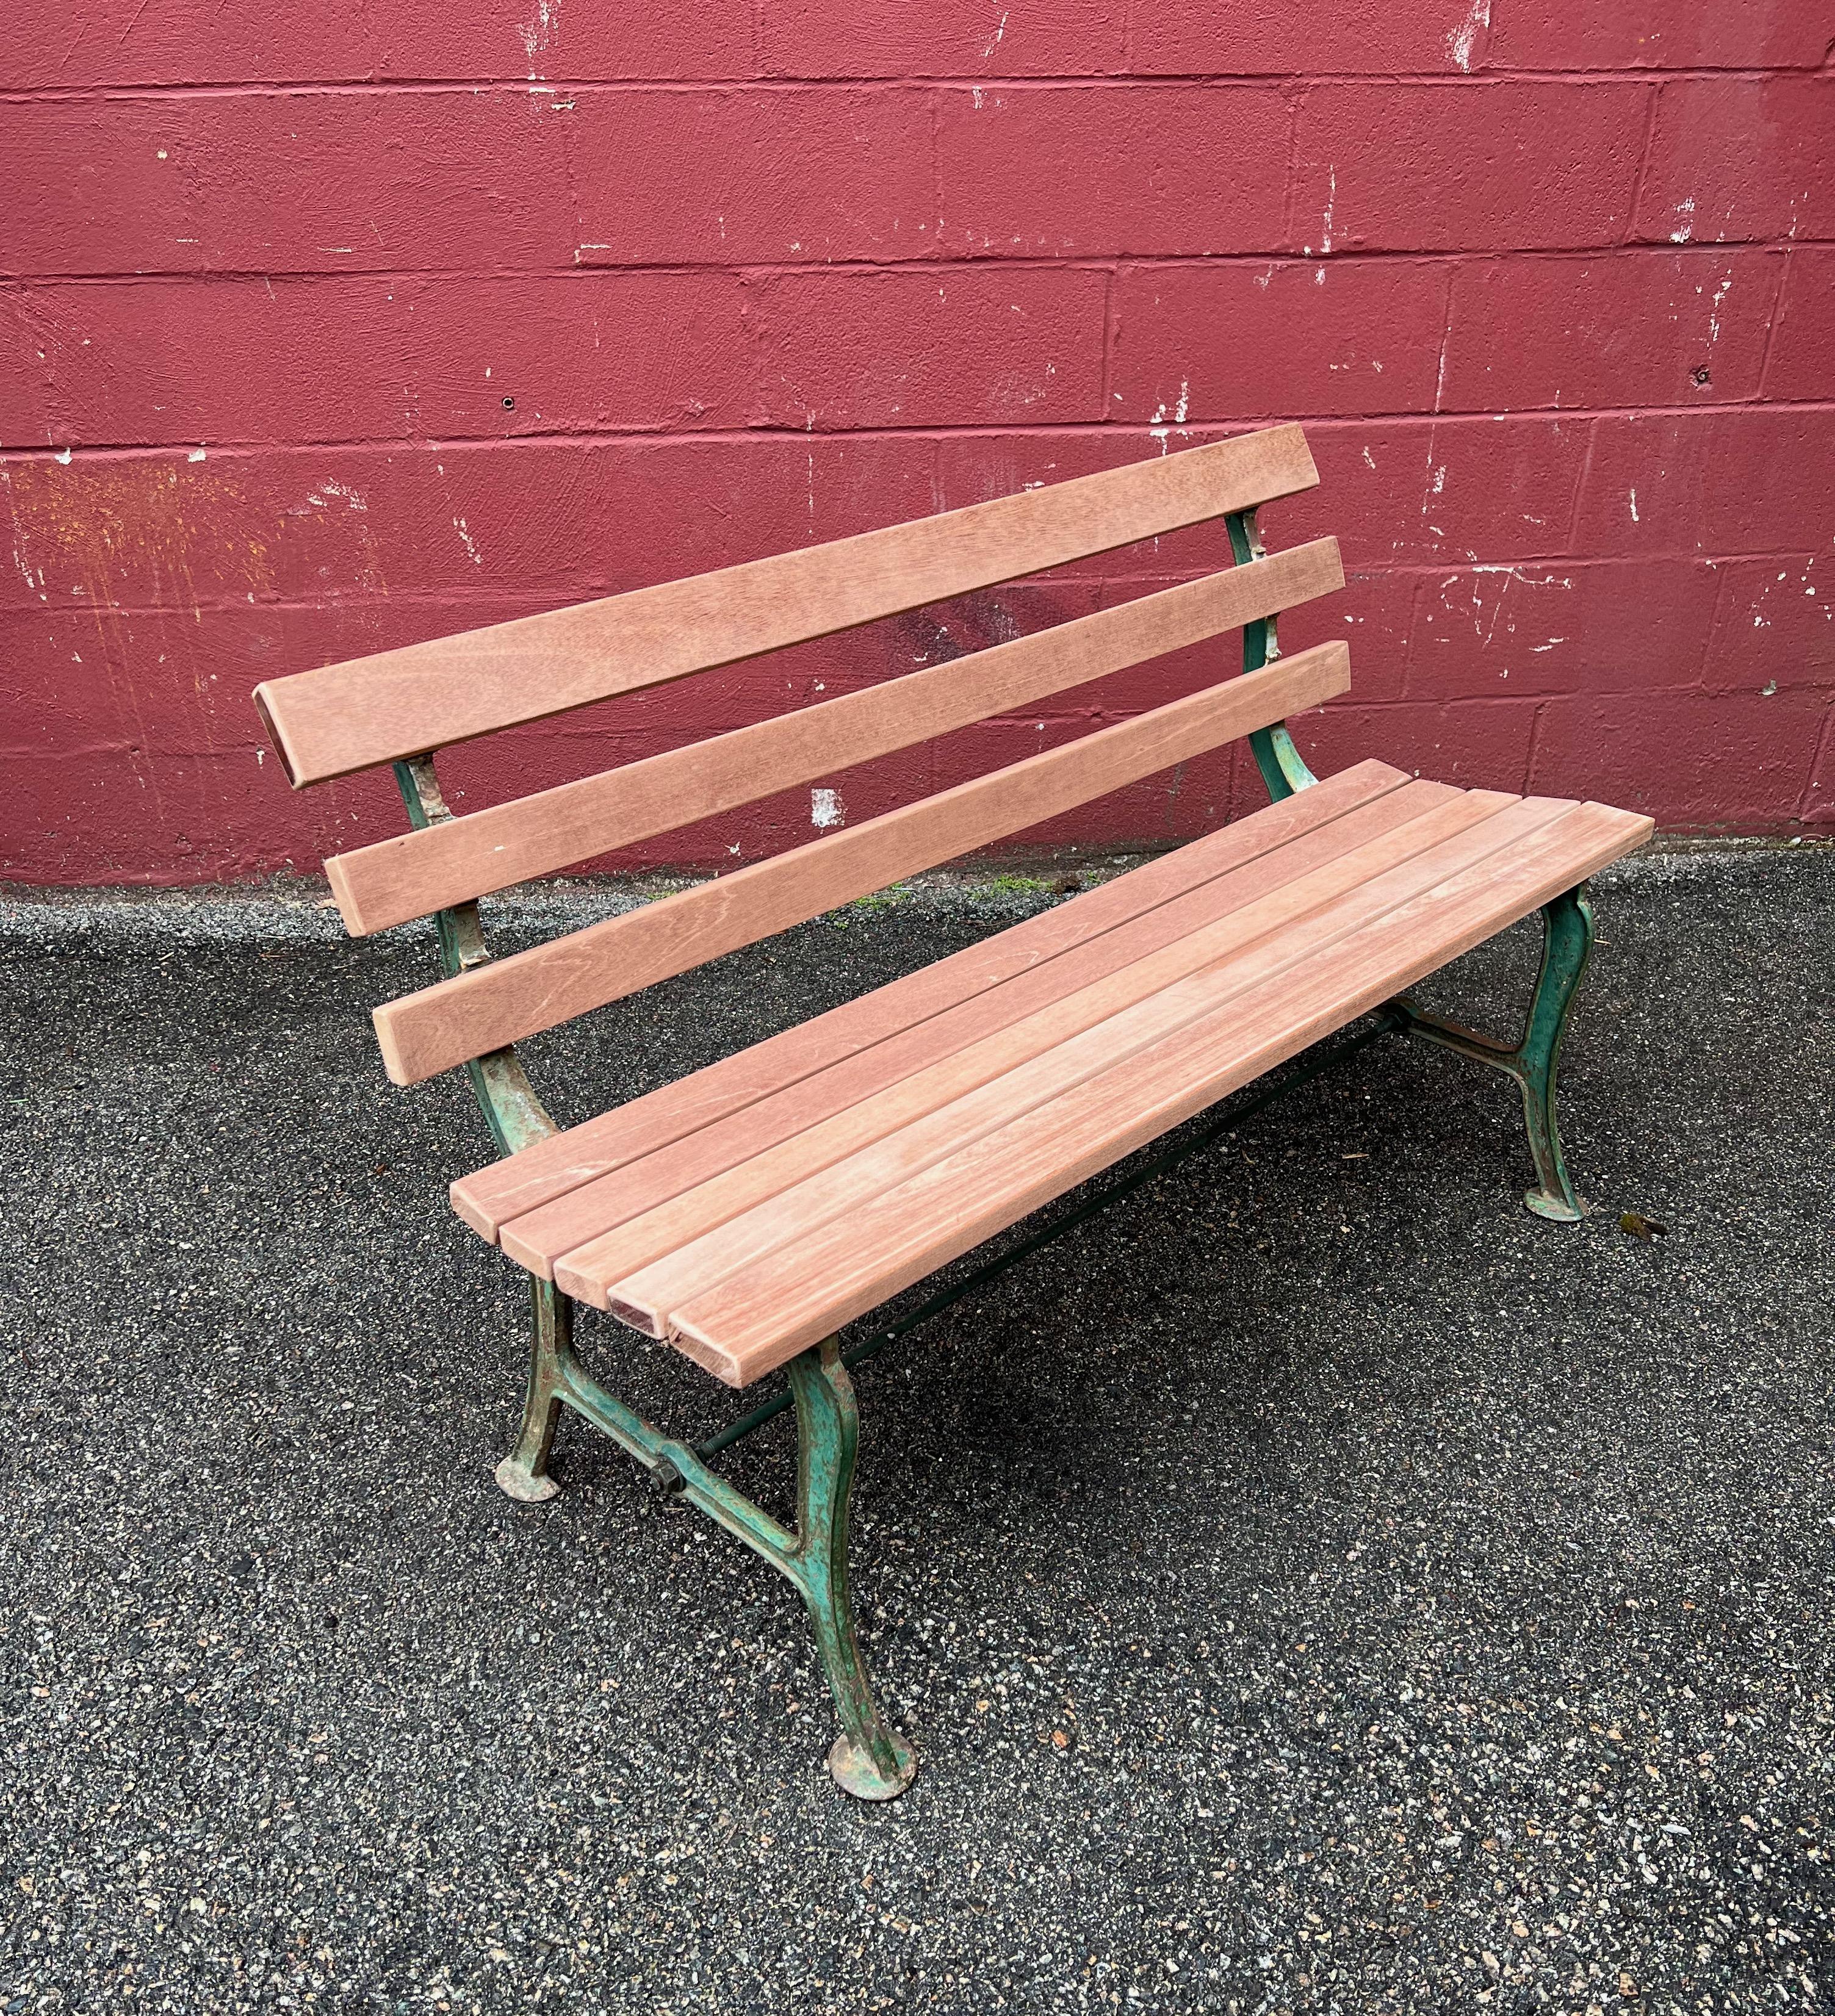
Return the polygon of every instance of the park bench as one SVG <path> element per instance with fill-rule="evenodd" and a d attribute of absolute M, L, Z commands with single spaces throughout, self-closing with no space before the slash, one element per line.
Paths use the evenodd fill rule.
<path fill-rule="evenodd" d="M 1558 1221 L 1581 1215 L 1556 1130 L 1555 1071 L 1564 1024 L 1592 942 L 1586 878 L 1648 838 L 1651 821 L 1605 805 L 1447 787 L 1372 760 L 1316 780 L 1284 724 L 1349 685 L 1342 641 L 1280 657 L 1273 619 L 1343 583 L 1334 540 L 1264 553 L 1256 509 L 1318 481 L 1300 428 L 1278 427 L 799 551 L 266 682 L 255 693 L 269 738 L 296 787 L 392 763 L 411 830 L 325 863 L 343 920 L 359 935 L 437 913 L 445 978 L 374 1011 L 384 1061 L 398 1085 L 464 1067 L 501 1156 L 452 1186 L 456 1211 L 530 1275 L 535 1332 L 521 1433 L 496 1477 L 514 1499 L 545 1499 L 557 1413 L 568 1406 L 788 1575 L 806 1600 L 842 1724 L 829 1768 L 858 1797 L 895 1797 L 915 1769 L 910 1748 L 881 1715 L 856 1640 L 845 1552 L 858 1421 L 848 1367 L 951 1295 L 844 1349 L 838 1333 L 933 1272 L 1336 1032 L 1296 1072 L 1387 1029 L 1419 1035 L 1502 1068 L 1520 1085 L 1536 1180 L 1530 1208 Z M 557 1129 L 529 1085 L 516 1042 L 1244 736 L 1271 795 L 1269 805 L 914 973 L 580 1125 Z M 442 746 L 766 653 L 1222 517 L 1234 563 L 1217 573 L 583 779 L 455 818 L 442 800 L 431 754 Z M 476 899 L 1237 629 L 1244 635 L 1242 672 L 973 780 L 509 956 L 486 951 Z M 695 1447 L 660 1431 L 589 1375 L 573 1348 L 576 1301 L 674 1347 L 735 1388 L 787 1367 L 788 1389 Z M 1498 1042 L 1416 1006 L 1404 990 L 1538 909 L 1545 920 L 1543 960 L 1520 1042 Z M 794 1530 L 738 1492 L 709 1459 L 789 1405 L 800 1435 Z"/>

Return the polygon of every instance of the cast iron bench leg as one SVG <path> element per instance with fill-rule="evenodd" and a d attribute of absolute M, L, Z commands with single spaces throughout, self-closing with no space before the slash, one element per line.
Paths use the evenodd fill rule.
<path fill-rule="evenodd" d="M 1556 1120 L 1556 1074 L 1559 1053 L 1574 999 L 1591 956 L 1595 927 L 1584 883 L 1548 902 L 1543 908 L 1544 945 L 1539 974 L 1520 1041 L 1512 1048 L 1422 1009 L 1401 996 L 1390 1004 L 1408 1033 L 1437 1042 L 1502 1070 L 1516 1079 L 1522 1091 L 1529 1146 L 1538 1183 L 1523 1198 L 1531 1212 L 1557 1222 L 1577 1222 L 1591 1208 L 1572 1183 L 1563 1156 Z"/>
<path fill-rule="evenodd" d="M 546 1280 L 533 1283 L 534 1337 L 524 1417 L 517 1445 L 496 1470 L 496 1481 L 511 1497 L 532 1503 L 554 1497 L 559 1489 L 546 1468 L 559 1408 L 564 1401 L 633 1455 L 665 1489 L 681 1494 L 755 1550 L 791 1581 L 804 1599 L 843 1733 L 831 1748 L 827 1766 L 838 1784 L 856 1798 L 878 1802 L 896 1798 L 910 1785 L 917 1768 L 914 1750 L 882 1720 L 859 1647 L 849 1586 L 847 1550 L 849 1507 L 858 1445 L 858 1411 L 838 1337 L 804 1351 L 786 1367 L 799 1428 L 796 1530 L 791 1533 L 705 1465 L 699 1453 L 657 1431 L 592 1379 L 573 1356 L 571 1301 Z"/>
<path fill-rule="evenodd" d="M 850 1377 L 841 1359 L 839 1339 L 832 1337 L 792 1360 L 788 1367 L 799 1426 L 798 1536 L 791 1575 L 804 1597 L 843 1732 L 830 1751 L 828 1768 L 839 1785 L 856 1798 L 878 1802 L 896 1798 L 910 1784 L 916 1769 L 916 1755 L 880 1715 L 857 1642 L 849 1587 L 847 1551 L 849 1505 L 858 1441 L 858 1413 Z"/>
<path fill-rule="evenodd" d="M 1556 1069 L 1570 1010 L 1591 956 L 1595 932 L 1592 910 L 1584 884 L 1544 906 L 1545 942 L 1541 970 L 1518 1057 L 1530 1146 L 1539 1186 L 1526 1194 L 1525 1202 L 1532 1212 L 1556 1221 L 1574 1222 L 1590 1208 L 1574 1187 L 1565 1164 L 1556 1121 Z"/>
<path fill-rule="evenodd" d="M 551 1282 L 532 1275 L 532 1350 L 523 1419 L 515 1446 L 495 1471 L 496 1481 L 508 1496 L 522 1503 L 541 1503 L 556 1496 L 561 1487 L 549 1474 L 547 1467 L 561 1402 L 559 1391 L 561 1369 L 571 1352 L 572 1304 Z"/>

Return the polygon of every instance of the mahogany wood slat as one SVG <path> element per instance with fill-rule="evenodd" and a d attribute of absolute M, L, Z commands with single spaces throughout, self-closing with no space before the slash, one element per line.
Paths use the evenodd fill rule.
<path fill-rule="evenodd" d="M 324 869 L 348 931 L 362 935 L 547 873 L 952 731 L 1187 646 L 1343 587 L 1336 541 L 1327 538 L 866 689 L 328 859 Z"/>
<path fill-rule="evenodd" d="M 1307 835 L 1408 785 L 1406 772 L 1371 758 L 961 951 L 457 1180 L 450 1188 L 454 1210 L 484 1238 L 494 1241 L 504 1222 L 532 1212 L 575 1188 L 682 1140 L 735 1113 L 1020 975 L 1036 970 L 1164 905 L 1187 897 L 1216 877 Z"/>
<path fill-rule="evenodd" d="M 968 1056 L 904 1084 L 652 1215 L 559 1258 L 555 1277 L 569 1294 L 598 1302 L 636 1327 L 666 1335 L 672 1311 L 767 1252 L 1035 1106 L 1045 1103 L 1232 998 L 1267 985 L 1380 909 L 1395 907 L 1560 814 L 1559 802 L 1526 805 L 1503 794 L 1459 794 L 1406 825 L 1321 868 L 1036 1018 L 1048 1042 L 1026 1043 L 1023 1027 L 985 1044 L 1004 1071 L 972 1074 Z M 845 1156 L 824 1154 L 823 1132 L 842 1136 Z"/>
<path fill-rule="evenodd" d="M 1045 967 L 1015 978 L 836 1068 L 733 1117 L 733 1121 L 571 1193 L 543 1211 L 505 1225 L 499 1241 L 513 1259 L 548 1277 L 563 1256 L 576 1274 L 592 1273 L 607 1281 L 665 1255 L 810 1175 L 1216 962 L 1462 826 L 1475 823 L 1489 809 L 1450 787 L 1415 783 L 1210 884 Z"/>
<path fill-rule="evenodd" d="M 730 1384 L 744 1385 L 838 1328 L 1489 937 L 1649 838 L 1653 822 L 1603 805 L 1578 805 L 1523 843 L 1371 923 L 1251 1005 L 1236 1001 L 940 1161 L 772 1255 L 675 1312 L 671 1334 L 686 1352 Z"/>
<path fill-rule="evenodd" d="M 1318 477 L 1300 427 L 1289 424 L 806 549 L 262 683 L 254 696 L 291 783 L 301 787 L 797 643 L 1248 508 L 1314 485 Z"/>
<path fill-rule="evenodd" d="M 949 861 L 1329 698 L 1349 686 L 1348 650 L 1334 640 L 759 863 L 379 1006 L 373 1017 L 385 1064 L 395 1082 L 409 1085 L 812 917 L 900 877 Z"/>

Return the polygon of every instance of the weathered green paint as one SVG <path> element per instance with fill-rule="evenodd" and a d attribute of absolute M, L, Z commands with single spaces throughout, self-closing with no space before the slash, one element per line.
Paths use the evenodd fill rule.
<path fill-rule="evenodd" d="M 557 1496 L 560 1488 L 548 1472 L 548 1463 L 559 1412 L 562 1367 L 571 1360 L 572 1303 L 550 1283 L 532 1274 L 532 1341 L 523 1418 L 515 1445 L 496 1469 L 496 1481 L 506 1494 L 523 1503 L 542 1503 Z"/>
<path fill-rule="evenodd" d="M 796 1531 L 791 1532 L 709 1467 L 693 1449 L 660 1432 L 584 1373 L 565 1340 L 557 1335 L 557 1398 L 602 1430 L 647 1468 L 659 1483 L 690 1501 L 762 1557 L 795 1585 L 804 1600 L 843 1730 L 827 1760 L 836 1780 L 856 1797 L 878 1801 L 895 1797 L 910 1784 L 916 1769 L 915 1755 L 880 1715 L 858 1645 L 848 1580 L 847 1545 L 849 1508 L 857 1449 L 859 1418 L 852 1385 L 834 1337 L 801 1354 L 788 1367 L 799 1430 Z"/>
<path fill-rule="evenodd" d="M 1504 1071 L 1515 1078 L 1522 1090 L 1529 1145 L 1538 1183 L 1523 1200 L 1530 1211 L 1558 1222 L 1577 1222 L 1590 1208 L 1573 1183 L 1565 1164 L 1556 1118 L 1556 1075 L 1559 1054 L 1572 1003 L 1591 956 L 1595 930 L 1588 888 L 1584 883 L 1543 906 L 1544 946 L 1538 979 L 1520 1041 L 1510 1046 L 1399 999 L 1390 1005 L 1403 1017 L 1406 1032 L 1454 1049 Z"/>
<path fill-rule="evenodd" d="M 1272 801 L 1278 802 L 1318 781 L 1300 754 L 1285 723 L 1253 731 L 1247 740 Z M 1280 657 L 1275 618 L 1271 616 L 1243 625 L 1244 671 L 1254 671 Z M 1235 563 L 1240 566 L 1266 558 L 1253 509 L 1228 515 L 1226 521 Z"/>
<path fill-rule="evenodd" d="M 495 1472 L 499 1488 L 521 1503 L 543 1503 L 559 1492 L 547 1467 L 561 1406 L 564 1403 L 618 1444 L 667 1489 L 679 1492 L 785 1574 L 803 1597 L 844 1732 L 831 1750 L 828 1767 L 842 1787 L 861 1799 L 889 1800 L 906 1789 L 916 1770 L 914 1752 L 880 1717 L 858 1644 L 848 1585 L 847 1533 L 859 1431 L 853 1390 L 835 1338 L 802 1354 L 788 1368 L 799 1430 L 797 1530 L 793 1534 L 712 1470 L 696 1451 L 657 1430 L 583 1371 L 572 1349 L 572 1302 L 550 1282 L 532 1277 L 532 1341 L 522 1421 L 515 1445 Z M 467 1078 L 500 1154 L 507 1155 L 558 1131 L 525 1076 L 513 1046 L 470 1061 Z M 449 977 L 489 960 L 476 902 L 440 911 L 437 918 L 442 970 Z M 392 766 L 411 826 L 420 830 L 451 818 L 429 754 Z"/>
<path fill-rule="evenodd" d="M 793 1360 L 788 1369 L 799 1424 L 799 1530 L 795 1556 L 784 1568 L 802 1593 L 844 1732 L 829 1752 L 828 1767 L 838 1783 L 856 1797 L 876 1802 L 895 1798 L 910 1784 L 917 1767 L 914 1753 L 881 1718 L 858 1646 L 848 1579 L 847 1532 L 858 1441 L 858 1414 L 853 1386 L 834 1337 Z"/>
<path fill-rule="evenodd" d="M 558 1130 L 530 1084 L 512 1047 L 506 1047 L 470 1060 L 465 1066 L 469 1082 L 500 1154 L 509 1155 Z M 449 978 L 488 962 L 492 956 L 485 941 L 478 905 L 473 902 L 438 912 L 437 920 L 442 971 Z M 454 817 L 443 798 L 431 754 L 395 762 L 393 771 L 412 826 L 420 830 Z"/>

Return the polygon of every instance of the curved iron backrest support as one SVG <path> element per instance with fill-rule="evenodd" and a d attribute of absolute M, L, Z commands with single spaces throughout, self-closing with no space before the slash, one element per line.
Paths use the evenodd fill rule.
<path fill-rule="evenodd" d="M 1301 756 L 1285 722 L 1253 731 L 1247 738 L 1271 801 L 1277 802 L 1318 781 Z M 1244 671 L 1253 672 L 1280 657 L 1275 617 L 1271 615 L 1243 625 Z M 1239 566 L 1267 558 L 1253 509 L 1228 515 L 1226 520 L 1234 560 Z"/>
<path fill-rule="evenodd" d="M 514 1046 L 506 1046 L 466 1063 L 469 1083 L 501 1155 L 507 1156 L 560 1130 L 531 1085 Z M 488 962 L 492 957 L 485 940 L 478 904 L 474 901 L 436 913 L 442 974 L 447 979 Z M 393 773 L 412 827 L 420 830 L 455 816 L 444 801 L 431 754 L 395 762 Z"/>

